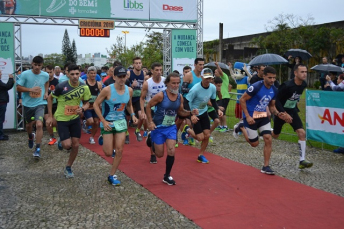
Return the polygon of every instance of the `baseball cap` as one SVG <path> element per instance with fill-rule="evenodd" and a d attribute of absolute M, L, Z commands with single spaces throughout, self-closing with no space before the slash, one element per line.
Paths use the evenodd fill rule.
<path fill-rule="evenodd" d="M 201 76 L 204 78 L 213 78 L 213 71 L 209 68 L 204 68 L 201 73 Z"/>
<path fill-rule="evenodd" d="M 122 66 L 117 66 L 114 71 L 114 75 L 117 76 L 122 76 L 127 74 L 127 73 L 126 69 Z"/>

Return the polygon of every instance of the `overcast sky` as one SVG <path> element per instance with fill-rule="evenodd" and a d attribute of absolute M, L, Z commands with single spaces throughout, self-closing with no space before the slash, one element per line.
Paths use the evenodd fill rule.
<path fill-rule="evenodd" d="M 204 0 L 204 41 L 217 39 L 219 35 L 219 23 L 222 22 L 224 26 L 224 38 L 240 36 L 258 33 L 266 32 L 265 28 L 269 21 L 279 14 L 292 14 L 306 18 L 310 16 L 314 17 L 314 23 L 319 24 L 344 20 L 343 0 L 334 0 L 329 2 L 317 0 L 310 0 L 306 1 L 298 0 L 279 1 L 273 0 L 243 0 L 239 1 L 225 0 Z M 23 44 L 22 48 L 23 56 L 33 55 L 34 56 L 40 53 L 46 54 L 57 53 L 61 53 L 62 41 L 65 28 L 67 28 L 71 41 L 75 38 L 78 54 L 82 54 L 99 52 L 103 54 L 107 54 L 106 49 L 109 49 L 118 35 L 125 36 L 121 31 L 126 30 L 130 32 L 127 35 L 127 47 L 145 40 L 145 29 L 137 29 L 117 28 L 111 31 L 111 38 L 83 38 L 78 36 L 78 26 L 72 26 L 30 25 L 22 25 L 22 34 Z"/>

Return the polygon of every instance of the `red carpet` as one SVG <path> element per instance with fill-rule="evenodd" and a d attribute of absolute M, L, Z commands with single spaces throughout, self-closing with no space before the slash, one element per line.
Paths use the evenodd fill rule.
<path fill-rule="evenodd" d="M 158 160 L 158 164 L 149 164 L 150 157 L 149 150 L 144 141 L 137 142 L 131 127 L 130 132 L 130 145 L 125 145 L 122 162 L 119 169 L 161 199 L 203 228 L 297 228 L 344 228 L 344 198 L 276 176 L 269 176 L 261 173 L 257 169 L 208 153 L 204 154 L 211 164 L 201 164 L 196 161 L 198 154 L 198 149 L 188 146 L 180 146 L 176 150 L 176 158 L 171 174 L 176 182 L 176 186 L 169 186 L 161 182 L 165 171 L 165 157 Z M 112 164 L 112 158 L 105 158 L 100 145 L 88 145 L 88 135 L 82 135 L 81 144 L 100 155 Z"/>

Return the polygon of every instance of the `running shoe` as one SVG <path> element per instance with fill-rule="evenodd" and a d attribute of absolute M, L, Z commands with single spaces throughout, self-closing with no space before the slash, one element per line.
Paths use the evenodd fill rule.
<path fill-rule="evenodd" d="M 147 138 L 148 132 L 149 131 L 144 131 L 143 136 L 145 138 Z"/>
<path fill-rule="evenodd" d="M 305 160 L 303 160 L 299 162 L 299 169 L 309 168 L 313 166 L 313 163 Z"/>
<path fill-rule="evenodd" d="M 73 174 L 72 170 L 70 166 L 66 166 L 64 172 L 65 177 L 68 178 L 73 178 L 74 176 L 74 172 Z"/>
<path fill-rule="evenodd" d="M 236 133 L 237 129 L 236 131 L 237 127 L 238 129 L 239 123 L 238 123 L 234 125 L 233 130 L 233 137 L 237 139 L 239 135 L 237 131 Z"/>
<path fill-rule="evenodd" d="M 210 136 L 209 141 L 209 143 L 213 143 L 214 141 L 213 142 L 213 138 L 214 137 Z"/>
<path fill-rule="evenodd" d="M 4 134 L 3 136 L 0 136 L 0 140 L 5 140 L 3 141 L 9 140 L 9 139 L 8 135 L 7 138 Z"/>
<path fill-rule="evenodd" d="M 117 175 L 112 175 L 114 176 L 110 175 L 108 177 L 108 182 L 112 185 L 116 186 L 120 185 L 121 182 L 118 180 L 117 179 Z"/>
<path fill-rule="evenodd" d="M 221 130 L 223 128 L 220 126 L 218 126 L 214 129 L 217 131 Z"/>
<path fill-rule="evenodd" d="M 60 140 L 60 137 L 58 140 L 57 146 L 59 150 L 63 150 L 63 148 L 62 144 Z"/>
<path fill-rule="evenodd" d="M 201 163 L 205 163 L 206 164 L 210 162 L 205 158 L 205 156 L 204 155 L 199 155 L 197 161 Z"/>
<path fill-rule="evenodd" d="M 194 145 L 196 144 L 194 138 L 190 137 L 188 140 L 189 145 L 195 146 Z"/>
<path fill-rule="evenodd" d="M 33 148 L 34 144 L 34 140 L 33 137 L 30 139 L 28 139 L 28 146 L 29 148 Z"/>
<path fill-rule="evenodd" d="M 39 159 L 41 157 L 40 152 L 40 148 L 37 148 L 33 154 L 33 157 L 37 159 Z"/>
<path fill-rule="evenodd" d="M 156 155 L 151 155 L 150 162 L 152 164 L 157 164 L 157 162 Z"/>
<path fill-rule="evenodd" d="M 271 166 L 263 166 L 261 170 L 261 174 L 262 173 L 270 175 L 274 175 L 276 173 L 269 167 Z"/>
<path fill-rule="evenodd" d="M 178 148 L 179 147 L 178 142 L 175 144 L 175 148 Z"/>
<path fill-rule="evenodd" d="M 91 144 L 95 144 L 95 141 L 93 137 L 90 137 L 89 140 L 90 145 Z"/>
<path fill-rule="evenodd" d="M 172 176 L 168 176 L 164 175 L 164 177 L 162 181 L 168 185 L 175 185 L 176 183 L 173 179 L 173 177 Z"/>
<path fill-rule="evenodd" d="M 149 147 L 153 146 L 152 145 L 151 137 L 151 133 L 150 131 L 147 135 L 146 141 L 146 145 Z"/>
<path fill-rule="evenodd" d="M 129 137 L 129 133 L 127 133 L 125 139 L 125 144 L 129 144 L 130 142 Z"/>
<path fill-rule="evenodd" d="M 57 143 L 57 139 L 55 138 L 50 138 L 48 145 L 53 145 Z"/>
<path fill-rule="evenodd" d="M 230 131 L 229 130 L 229 129 L 225 127 L 223 127 L 218 131 L 222 133 Z"/>
<path fill-rule="evenodd" d="M 138 142 L 142 141 L 142 137 L 140 131 L 141 130 L 135 130 L 135 134 L 137 139 L 137 141 L 140 141 Z"/>
<path fill-rule="evenodd" d="M 112 158 L 114 158 L 116 154 L 116 152 L 114 148 L 112 155 Z"/>
<path fill-rule="evenodd" d="M 344 155 L 344 148 L 340 147 L 338 148 L 333 150 L 334 153 L 343 153 Z"/>
<path fill-rule="evenodd" d="M 87 129 L 87 134 L 91 134 L 92 126 L 88 126 Z"/>
<path fill-rule="evenodd" d="M 188 135 L 187 131 L 189 128 L 189 126 L 187 125 L 185 125 L 182 132 L 181 136 L 182 140 L 188 139 L 189 137 L 189 133 Z"/>
<path fill-rule="evenodd" d="M 103 145 L 103 137 L 101 134 L 98 138 L 98 143 L 99 145 Z"/>
<path fill-rule="evenodd" d="M 189 145 L 189 143 L 188 139 L 184 139 L 186 140 L 183 140 L 183 145 Z"/>

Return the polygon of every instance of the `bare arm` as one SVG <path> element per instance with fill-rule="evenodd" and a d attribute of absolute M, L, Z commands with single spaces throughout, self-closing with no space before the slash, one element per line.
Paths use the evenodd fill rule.
<path fill-rule="evenodd" d="M 152 120 L 151 107 L 155 106 L 156 105 L 161 102 L 162 102 L 163 98 L 163 94 L 164 93 L 160 92 L 154 96 L 148 103 L 146 107 L 146 113 L 148 126 L 150 130 L 154 130 L 156 127 L 153 121 Z"/>
<path fill-rule="evenodd" d="M 246 101 L 252 98 L 250 97 L 252 96 L 250 96 L 245 92 L 242 97 L 241 97 L 239 101 L 240 101 L 240 104 L 244 113 L 246 117 L 246 121 L 251 125 L 255 123 L 254 119 L 249 115 L 247 108 Z"/>
<path fill-rule="evenodd" d="M 93 107 L 95 112 L 99 118 L 99 119 L 103 124 L 105 128 L 105 123 L 106 121 L 102 115 L 102 113 L 100 109 L 100 106 L 105 99 L 110 95 L 110 87 L 107 87 L 103 89 L 97 97 L 95 101 L 94 102 Z"/>
<path fill-rule="evenodd" d="M 133 112 L 132 101 L 133 89 L 128 87 L 129 92 L 130 96 L 129 102 L 127 104 L 127 110 L 129 113 L 131 117 L 134 124 L 135 124 L 139 121 L 138 120 L 135 115 L 134 110 Z"/>
<path fill-rule="evenodd" d="M 141 92 L 140 101 L 141 115 L 140 119 L 146 119 L 146 115 L 144 110 L 144 106 L 145 100 L 148 90 L 148 82 L 145 81 L 143 84 Z"/>
<path fill-rule="evenodd" d="M 219 62 L 215 62 L 215 64 L 217 68 L 218 74 L 219 72 L 220 77 L 223 77 L 223 72 L 221 68 L 218 63 Z"/>

